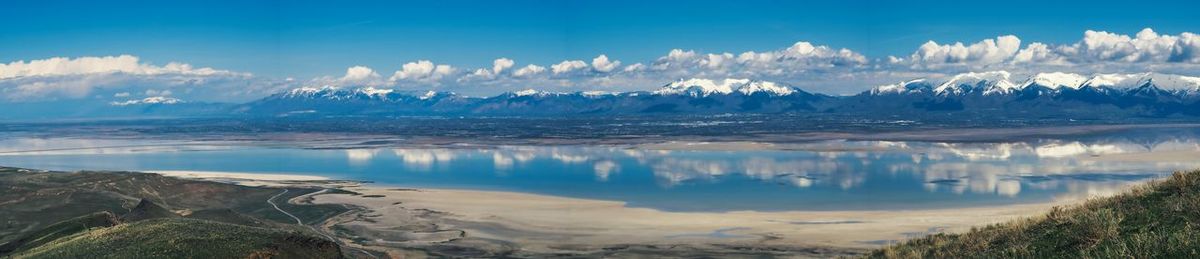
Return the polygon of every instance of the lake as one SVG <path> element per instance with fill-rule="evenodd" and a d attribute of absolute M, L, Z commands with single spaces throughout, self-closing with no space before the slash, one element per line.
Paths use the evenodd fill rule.
<path fill-rule="evenodd" d="M 1046 202 L 1058 199 L 1117 193 L 1129 185 L 1168 175 L 1173 171 L 1200 168 L 1200 161 L 1147 159 L 1129 155 L 1200 151 L 1200 136 L 1195 128 L 1169 131 L 1139 130 L 1080 136 L 1069 139 L 1034 139 L 1006 142 L 822 141 L 782 145 L 767 149 L 696 150 L 685 147 L 657 148 L 646 146 L 518 146 L 340 149 L 307 149 L 277 143 L 270 145 L 211 142 L 120 139 L 55 138 L 10 136 L 0 139 L 0 165 L 55 170 L 210 171 L 315 175 L 407 187 L 512 191 L 570 197 L 624 201 L 630 206 L 675 211 L 885 210 L 966 207 Z"/>

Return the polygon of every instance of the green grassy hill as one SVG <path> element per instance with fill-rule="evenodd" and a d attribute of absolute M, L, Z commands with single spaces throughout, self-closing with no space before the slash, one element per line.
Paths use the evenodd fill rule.
<path fill-rule="evenodd" d="M 121 172 L 56 172 L 0 167 L 0 216 L 0 258 L 317 258 L 340 258 L 338 244 L 320 237 L 310 229 L 295 224 L 293 219 L 277 210 L 266 201 L 273 196 L 280 202 L 318 189 L 292 189 L 284 195 L 279 195 L 284 189 L 240 186 L 232 184 L 181 179 L 152 174 Z M 278 205 L 311 224 L 348 210 L 341 205 L 302 205 L 283 203 Z"/>
<path fill-rule="evenodd" d="M 120 220 L 113 214 L 109 212 L 99 212 L 82 216 L 53 224 L 39 230 L 28 233 L 8 243 L 0 244 L 0 255 L 6 254 L 16 251 L 25 250 L 42 245 L 63 237 L 69 236 L 95 228 L 111 227 L 120 224 Z"/>
<path fill-rule="evenodd" d="M 0 167 L 0 204 L 0 238 L 0 244 L 8 242 L 14 237 L 69 219 L 102 211 L 106 211 L 132 219 L 149 218 L 168 215 L 162 211 L 185 211 L 224 210 L 274 223 L 293 224 L 293 219 L 277 211 L 265 201 L 269 198 L 280 193 L 283 189 L 260 187 L 252 187 L 223 183 L 182 179 L 153 174 L 125 172 L 55 172 L 4 167 Z M 331 216 L 347 211 L 345 207 L 338 205 L 296 205 L 281 202 L 280 206 L 304 220 L 308 224 L 316 224 Z M 303 194 L 318 191 L 318 189 L 294 190 L 277 198 L 284 201 Z M 145 208 L 139 213 L 137 207 L 146 201 L 152 202 L 162 208 Z"/>
<path fill-rule="evenodd" d="M 104 228 L 97 228 L 56 239 L 48 243 L 14 254 L 12 258 L 341 258 L 342 254 L 336 243 L 298 232 L 268 229 L 203 220 L 180 218 L 158 218 Z"/>
<path fill-rule="evenodd" d="M 1056 208 L 1043 216 L 975 229 L 963 234 L 936 234 L 873 251 L 869 256 L 875 258 L 1075 258 L 1200 258 L 1200 171 L 1176 173 L 1169 178 L 1141 186 L 1127 193 L 1113 197 L 1091 200 L 1081 205 L 1068 208 Z"/>

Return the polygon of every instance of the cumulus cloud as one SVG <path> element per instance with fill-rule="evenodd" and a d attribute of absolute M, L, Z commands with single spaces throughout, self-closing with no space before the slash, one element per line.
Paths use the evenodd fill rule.
<path fill-rule="evenodd" d="M 582 69 L 588 67 L 587 63 L 580 60 L 567 60 L 551 66 L 551 69 L 554 74 L 563 74 Z"/>
<path fill-rule="evenodd" d="M 1200 63 L 1200 37 L 1193 33 L 1185 32 L 1175 35 L 1161 35 L 1148 27 L 1132 36 L 1103 31 L 1088 30 L 1083 33 L 1083 37 L 1075 43 L 1054 45 L 1038 42 L 1031 42 L 1022 48 L 1020 39 L 1011 35 L 1001 36 L 994 39 L 988 39 L 969 45 L 958 43 L 944 45 L 931 41 L 920 46 L 908 59 L 893 57 L 887 58 L 890 64 L 908 65 L 917 69 L 933 70 L 944 69 L 948 67 L 979 68 L 985 67 L 1015 69 L 1019 70 L 1031 66 L 1043 69 L 1076 69 L 1083 68 L 1095 70 L 1081 72 L 1145 72 L 1130 69 L 1146 69 L 1145 64 L 1160 69 L 1180 68 Z"/>
<path fill-rule="evenodd" d="M 493 61 L 492 73 L 498 75 L 505 70 L 514 66 L 514 61 L 510 59 L 506 58 L 500 58 Z"/>
<path fill-rule="evenodd" d="M 233 74 L 240 74 L 228 71 L 209 68 L 196 68 L 189 64 L 173 62 L 163 66 L 156 66 L 141 62 L 138 57 L 129 55 L 121 55 L 119 56 L 91 57 L 68 58 L 64 57 L 56 57 L 47 59 L 26 61 L 16 61 L 6 64 L 0 64 L 0 79 L 7 79 L 23 77 L 36 77 L 84 75 L 119 73 L 133 75 L 158 75 L 169 74 L 205 76 L 210 75 Z"/>
<path fill-rule="evenodd" d="M 449 75 L 453 74 L 457 70 L 449 65 L 436 65 L 432 62 L 428 60 L 420 60 L 413 62 L 405 63 L 400 70 L 396 71 L 389 80 L 394 81 L 400 81 L 404 80 L 429 83 L 436 82 Z"/>
<path fill-rule="evenodd" d="M 129 92 L 143 92 L 149 87 L 168 89 L 184 95 L 197 95 L 198 99 L 235 98 L 251 98 L 242 94 L 250 94 L 260 98 L 258 90 L 275 86 L 268 83 L 247 87 L 246 83 L 251 81 L 252 74 L 235 72 L 205 67 L 195 67 L 187 63 L 171 62 L 161 66 L 144 62 L 138 57 L 130 55 L 97 57 L 78 57 L 74 58 L 62 57 L 25 61 L 15 61 L 5 64 L 0 64 L 0 99 L 12 102 L 31 102 L 66 99 L 99 98 L 103 99 L 127 96 Z M 204 91 L 196 90 L 210 88 Z"/>
<path fill-rule="evenodd" d="M 814 45 L 808 42 L 798 42 L 787 48 L 775 51 L 760 52 L 750 51 L 735 55 L 731 53 L 712 53 L 700 54 L 690 50 L 686 51 L 678 49 L 672 50 L 665 56 L 658 58 L 651 66 L 652 70 L 667 71 L 684 71 L 694 73 L 705 73 L 719 75 L 746 76 L 773 76 L 833 68 L 838 67 L 853 67 L 868 64 L 865 56 L 847 49 L 836 49 L 826 46 Z"/>
<path fill-rule="evenodd" d="M 594 71 L 604 73 L 611 72 L 616 68 L 622 63 L 619 61 L 610 61 L 607 56 L 602 54 L 597 57 L 593 59 L 591 64 Z"/>
<path fill-rule="evenodd" d="M 625 72 L 636 72 L 641 71 L 645 69 L 645 65 L 641 63 L 637 63 L 630 65 L 626 66 L 623 70 Z"/>
<path fill-rule="evenodd" d="M 377 85 L 381 81 L 382 77 L 372 69 L 364 66 L 354 66 L 349 68 L 348 68 L 344 76 L 339 80 L 345 84 L 370 85 Z"/>
<path fill-rule="evenodd" d="M 1071 56 L 1077 61 L 1083 62 L 1092 61 L 1147 62 L 1175 62 L 1200 63 L 1200 55 L 1197 51 L 1200 47 L 1200 37 L 1193 33 L 1185 32 L 1178 35 L 1161 35 L 1149 28 L 1144 28 L 1133 37 L 1102 31 L 1095 31 L 1089 30 L 1084 33 L 1084 38 L 1079 42 L 1070 46 L 1065 46 L 1059 49 L 1060 53 Z"/>
<path fill-rule="evenodd" d="M 527 66 L 520 68 L 513 72 L 513 75 L 517 77 L 525 77 L 537 75 L 542 73 L 545 71 L 545 67 L 540 66 L 531 64 L 527 65 Z"/>
<path fill-rule="evenodd" d="M 1014 35 L 1006 35 L 992 39 L 988 39 L 969 45 L 965 45 L 961 42 L 943 45 L 930 40 L 922 45 L 909 57 L 916 66 L 934 67 L 945 64 L 958 64 L 987 65 L 1005 62 L 1016 54 L 1020 49 L 1021 40 Z"/>

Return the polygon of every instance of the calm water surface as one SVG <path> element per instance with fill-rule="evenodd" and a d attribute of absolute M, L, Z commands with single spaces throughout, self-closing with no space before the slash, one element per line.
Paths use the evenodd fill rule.
<path fill-rule="evenodd" d="M 137 140 L 8 137 L 0 139 L 0 165 L 57 170 L 174 170 L 302 174 L 371 181 L 385 185 L 514 191 L 572 197 L 625 201 L 631 206 L 675 211 L 790 210 L 847 210 L 945 208 L 1043 202 L 1058 198 L 1115 193 L 1128 185 L 1164 176 L 1175 170 L 1200 168 L 1200 160 L 1162 162 L 1103 159 L 1109 155 L 1200 150 L 1200 139 L 1195 129 L 1168 133 L 1155 132 L 1125 133 L 1082 138 L 999 143 L 953 143 L 865 141 L 826 141 L 799 145 L 796 151 L 711 151 L 657 150 L 607 146 L 506 146 L 478 149 L 311 149 Z"/>

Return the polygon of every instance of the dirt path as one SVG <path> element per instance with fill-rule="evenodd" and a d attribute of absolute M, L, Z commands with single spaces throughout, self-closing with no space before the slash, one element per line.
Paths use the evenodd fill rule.
<path fill-rule="evenodd" d="M 278 211 L 296 220 L 296 224 L 299 225 L 304 226 L 310 229 L 314 232 L 338 244 L 342 247 L 352 249 L 368 256 L 372 258 L 378 258 L 378 257 L 364 250 L 344 245 L 340 240 L 332 236 L 328 235 L 314 227 L 309 225 L 304 224 L 303 221 L 294 215 L 284 210 L 277 205 L 273 200 L 278 197 L 289 192 L 289 189 L 285 188 L 283 191 L 269 198 L 267 202 Z M 328 190 L 323 190 L 310 194 L 314 195 L 322 193 Z"/>

